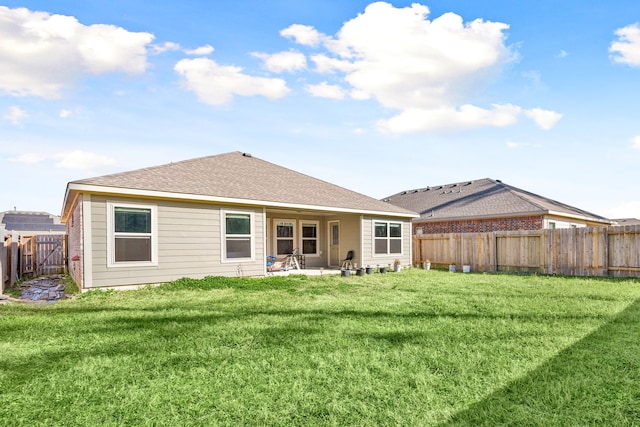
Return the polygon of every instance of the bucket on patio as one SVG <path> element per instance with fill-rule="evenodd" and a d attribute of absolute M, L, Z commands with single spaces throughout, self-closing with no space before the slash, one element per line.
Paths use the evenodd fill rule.
<path fill-rule="evenodd" d="M 366 270 L 366 274 L 373 274 L 373 267 L 371 267 L 367 266 Z"/>
<path fill-rule="evenodd" d="M 342 269 L 341 272 L 341 276 L 344 277 L 350 277 L 350 272 L 352 272 L 348 269 Z"/>
<path fill-rule="evenodd" d="M 365 269 L 363 268 L 358 268 L 357 271 L 357 275 L 360 276 L 364 276 L 365 274 Z"/>
<path fill-rule="evenodd" d="M 470 271 L 470 265 L 463 265 L 463 273 L 469 273 Z"/>
<path fill-rule="evenodd" d="M 456 265 L 454 264 L 450 264 L 449 267 L 449 272 L 455 272 L 456 270 Z"/>
<path fill-rule="evenodd" d="M 387 267 L 380 267 L 379 270 L 379 272 L 384 274 L 384 273 L 388 272 L 386 271 L 387 269 Z"/>

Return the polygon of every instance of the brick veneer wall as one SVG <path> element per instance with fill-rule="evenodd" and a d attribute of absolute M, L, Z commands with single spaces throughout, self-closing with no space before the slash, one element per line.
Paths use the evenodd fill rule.
<path fill-rule="evenodd" d="M 82 289 L 83 281 L 83 265 L 82 223 L 83 219 L 82 214 L 82 196 L 79 196 L 74 207 L 70 217 L 67 219 L 66 226 L 67 235 L 68 237 L 67 245 L 69 273 L 78 286 Z"/>
<path fill-rule="evenodd" d="M 498 231 L 533 230 L 539 230 L 543 229 L 543 216 L 527 216 L 525 217 L 499 218 L 476 219 L 456 221 L 445 221 L 418 223 L 414 223 L 414 235 L 417 229 L 422 229 L 422 234 L 453 233 L 487 232 Z"/>

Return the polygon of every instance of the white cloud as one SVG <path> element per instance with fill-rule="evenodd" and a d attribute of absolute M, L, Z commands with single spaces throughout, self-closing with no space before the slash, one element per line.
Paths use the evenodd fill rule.
<path fill-rule="evenodd" d="M 345 97 L 345 93 L 344 89 L 337 85 L 331 85 L 326 82 L 321 83 L 316 85 L 307 85 L 305 90 L 313 96 L 317 97 L 335 99 L 342 99 Z"/>
<path fill-rule="evenodd" d="M 115 164 L 115 160 L 107 156 L 81 150 L 75 150 L 68 152 L 60 153 L 53 156 L 54 159 L 58 160 L 55 167 L 62 168 L 80 170 L 90 170 L 100 166 L 103 166 Z"/>
<path fill-rule="evenodd" d="M 285 80 L 273 78 L 255 77 L 242 73 L 242 68 L 233 66 L 222 66 L 207 58 L 196 58 L 194 59 L 183 59 L 175 65 L 174 70 L 182 76 L 185 88 L 195 93 L 202 102 L 214 105 L 220 105 L 228 103 L 232 100 L 234 95 L 245 96 L 261 95 L 271 99 L 277 99 L 286 96 L 289 92 Z"/>
<path fill-rule="evenodd" d="M 526 111 L 515 105 L 496 105 L 486 108 L 469 104 L 469 100 L 490 83 L 503 66 L 516 58 L 516 54 L 505 44 L 507 24 L 479 19 L 467 22 L 454 13 L 446 13 L 432 20 L 428 19 L 429 7 L 415 3 L 409 7 L 397 8 L 385 2 L 376 2 L 367 6 L 364 12 L 344 24 L 335 37 L 324 35 L 311 26 L 292 25 L 280 33 L 300 44 L 313 47 L 322 46 L 327 52 L 310 56 L 319 73 L 344 73 L 344 81 L 350 86 L 349 93 L 353 99 L 375 99 L 384 107 L 399 110 L 397 115 L 378 122 L 379 129 L 393 133 L 426 132 L 436 129 L 464 129 L 488 126 L 507 126 L 516 123 L 523 114 L 533 119 L 540 127 L 548 129 L 561 117 L 558 113 L 537 109 Z"/>
<path fill-rule="evenodd" d="M 72 111 L 64 109 L 62 109 L 59 113 L 59 117 L 62 118 L 67 118 L 71 116 L 72 115 Z"/>
<path fill-rule="evenodd" d="M 540 144 L 523 143 L 519 142 L 509 141 L 506 144 L 506 145 L 508 149 L 518 149 L 526 147 L 529 147 L 540 148 Z"/>
<path fill-rule="evenodd" d="M 60 96 L 61 91 L 87 76 L 113 72 L 123 72 L 131 74 L 142 74 L 147 68 L 147 47 L 154 38 L 152 34 L 140 32 L 130 32 L 122 28 L 111 25 L 97 24 L 87 26 L 80 23 L 73 16 L 51 15 L 45 12 L 33 12 L 24 8 L 11 9 L 0 6 L 0 54 L 0 91 L 15 96 L 36 96 L 48 98 L 55 98 Z"/>
<path fill-rule="evenodd" d="M 377 125 L 381 131 L 393 133 L 407 133 L 424 132 L 438 130 L 463 130 L 487 126 L 494 127 L 504 127 L 515 123 L 519 115 L 522 111 L 520 107 L 508 104 L 504 105 L 494 105 L 492 110 L 488 110 L 467 104 L 458 108 L 448 107 L 441 107 L 430 109 L 422 109 L 416 108 L 406 109 L 399 114 L 389 119 L 379 121 Z"/>
<path fill-rule="evenodd" d="M 561 58 L 566 58 L 568 56 L 568 52 L 564 50 L 562 50 L 555 56 L 558 58 L 563 59 Z"/>
<path fill-rule="evenodd" d="M 281 36 L 294 39 L 296 43 L 307 46 L 316 47 L 322 42 L 326 40 L 327 36 L 324 35 L 311 26 L 297 24 L 293 24 L 287 28 L 280 31 Z"/>
<path fill-rule="evenodd" d="M 155 54 L 159 54 L 170 51 L 176 51 L 181 49 L 179 48 L 181 48 L 179 44 L 174 42 L 164 42 L 166 43 L 158 44 L 154 44 L 150 46 L 152 50 Z"/>
<path fill-rule="evenodd" d="M 287 71 L 289 72 L 306 69 L 306 58 L 301 52 L 288 51 L 284 52 L 280 52 L 275 54 L 253 53 L 252 55 L 263 60 L 265 68 L 271 72 L 280 73 Z"/>
<path fill-rule="evenodd" d="M 207 44 L 208 45 L 201 46 L 195 49 L 189 50 L 185 50 L 185 51 L 188 55 L 201 56 L 205 56 L 210 54 L 215 51 L 214 50 L 214 49 L 211 45 Z"/>
<path fill-rule="evenodd" d="M 10 106 L 8 112 L 2 117 L 6 120 L 10 121 L 14 125 L 19 125 L 23 119 L 29 116 L 26 111 L 17 106 Z"/>
<path fill-rule="evenodd" d="M 612 57 L 615 62 L 626 64 L 633 66 L 640 66 L 640 28 L 637 23 L 617 29 L 615 33 L 618 37 L 618 41 L 612 42 L 612 43 L 608 51 L 612 53 Z"/>
<path fill-rule="evenodd" d="M 17 157 L 9 159 L 11 162 L 27 164 L 35 164 L 40 162 L 46 159 L 46 156 L 42 155 L 43 154 L 30 153 L 26 153 Z"/>
<path fill-rule="evenodd" d="M 336 71 L 347 73 L 358 70 L 357 66 L 347 61 L 341 59 L 333 58 L 327 56 L 323 54 L 318 54 L 311 56 L 311 60 L 316 64 L 316 71 L 320 73 L 332 73 Z"/>
<path fill-rule="evenodd" d="M 545 130 L 551 129 L 555 124 L 558 121 L 562 118 L 562 114 L 549 110 L 544 110 L 539 108 L 535 108 L 530 110 L 524 111 L 524 114 L 531 119 L 541 128 Z"/>
<path fill-rule="evenodd" d="M 631 139 L 633 149 L 640 150 L 640 135 L 638 135 Z"/>

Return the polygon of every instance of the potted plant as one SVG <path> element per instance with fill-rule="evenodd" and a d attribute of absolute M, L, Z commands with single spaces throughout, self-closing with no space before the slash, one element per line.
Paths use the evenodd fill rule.
<path fill-rule="evenodd" d="M 423 262 L 423 268 L 426 270 L 430 270 L 431 263 L 429 259 L 428 259 Z"/>
<path fill-rule="evenodd" d="M 399 259 L 395 259 L 394 262 L 394 272 L 399 272 L 401 269 L 401 261 Z"/>

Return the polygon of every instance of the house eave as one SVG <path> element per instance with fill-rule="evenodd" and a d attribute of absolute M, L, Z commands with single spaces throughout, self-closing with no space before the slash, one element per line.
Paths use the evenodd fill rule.
<path fill-rule="evenodd" d="M 95 194 L 144 197 L 145 198 L 165 199 L 227 204 L 237 204 L 251 206 L 256 206 L 270 208 L 280 208 L 296 210 L 310 210 L 323 212 L 348 213 L 382 216 L 389 216 L 413 219 L 419 216 L 418 214 L 397 212 L 323 206 L 248 199 L 181 193 L 167 192 L 116 187 L 98 186 L 86 184 L 72 183 L 68 183 L 63 206 L 63 213 L 62 217 L 64 222 L 68 214 L 68 209 L 73 203 L 69 205 L 70 197 L 74 199 L 80 193 L 85 192 Z"/>
<path fill-rule="evenodd" d="M 584 216 L 548 210 L 542 211 L 533 211 L 504 214 L 491 214 L 467 216 L 440 217 L 436 216 L 430 217 L 420 217 L 414 220 L 414 222 L 430 222 L 453 221 L 458 221 L 495 218 L 510 218 L 532 216 L 553 216 L 591 222 L 611 225 L 612 221 L 604 219 L 600 219 Z"/>
<path fill-rule="evenodd" d="M 546 215 L 560 216 L 558 217 L 570 218 L 584 221 L 601 223 L 609 225 L 613 225 L 613 221 L 606 219 L 601 219 L 585 216 L 554 211 L 549 210 Z"/>

